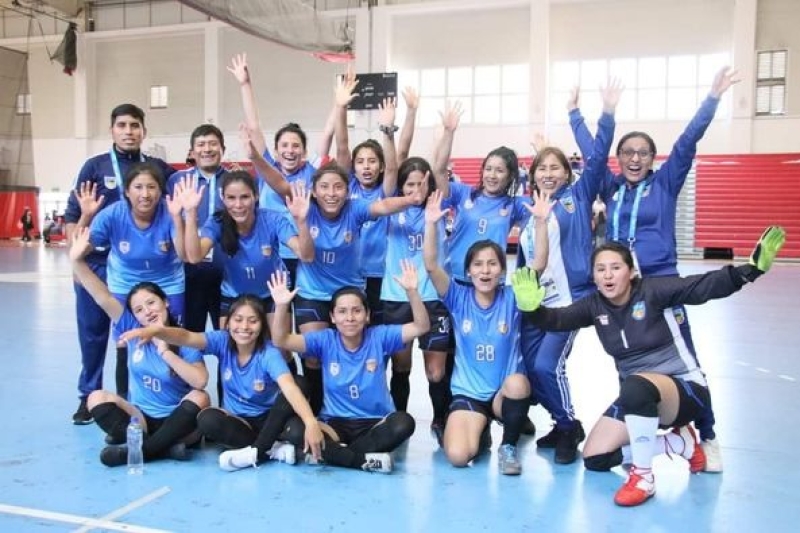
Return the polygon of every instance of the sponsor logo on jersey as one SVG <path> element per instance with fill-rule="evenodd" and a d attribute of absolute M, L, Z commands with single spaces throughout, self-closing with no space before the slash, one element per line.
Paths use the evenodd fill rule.
<path fill-rule="evenodd" d="M 465 203 L 464 202 L 464 207 L 467 209 L 471 209 L 474 205 L 472 199 L 467 199 Z"/>
<path fill-rule="evenodd" d="M 509 212 L 508 208 L 504 207 L 499 210 L 499 214 L 501 217 L 505 217 L 508 216 Z"/>
<path fill-rule="evenodd" d="M 344 242 L 349 244 L 352 240 L 353 239 L 353 235 L 351 231 L 346 231 L 344 234 Z"/>
<path fill-rule="evenodd" d="M 601 325 L 605 326 L 609 326 L 609 322 L 608 315 L 604 314 L 597 316 L 597 319 Z"/>
<path fill-rule="evenodd" d="M 377 360 L 373 358 L 371 358 L 366 361 L 366 370 L 371 373 L 373 373 L 376 371 L 378 364 Z"/>
<path fill-rule="evenodd" d="M 270 245 L 262 245 L 261 247 L 261 251 L 262 255 L 266 257 L 270 257 L 272 253 L 272 246 Z"/>
<path fill-rule="evenodd" d="M 676 321 L 679 325 L 683 324 L 685 322 L 686 318 L 683 308 L 677 307 L 679 308 L 673 308 L 673 314 Z"/>
<path fill-rule="evenodd" d="M 318 238 L 319 232 L 319 228 L 316 226 L 311 226 L 309 229 L 310 236 L 314 239 Z"/>
<path fill-rule="evenodd" d="M 132 359 L 134 363 L 138 363 L 142 361 L 144 356 L 144 352 L 142 348 L 140 347 L 136 347 L 138 348 L 134 351 Z"/>
<path fill-rule="evenodd" d="M 335 362 L 331 362 L 329 366 L 329 370 L 331 375 L 333 376 L 337 376 L 339 374 L 340 370 L 340 366 L 339 364 Z"/>
<path fill-rule="evenodd" d="M 116 189 L 117 187 L 117 181 L 116 176 L 104 176 L 103 181 L 104 179 L 104 186 L 108 189 Z"/>
<path fill-rule="evenodd" d="M 504 321 L 500 321 L 498 324 L 498 331 L 499 333 L 504 335 L 508 333 L 509 327 L 508 329 L 508 324 Z"/>
<path fill-rule="evenodd" d="M 256 379 L 253 383 L 253 387 L 254 391 L 259 393 L 264 391 L 265 387 L 265 384 L 264 380 L 260 379 Z"/>
<path fill-rule="evenodd" d="M 571 214 L 575 212 L 575 204 L 573 198 L 570 196 L 560 199 L 560 202 L 566 211 Z"/>
<path fill-rule="evenodd" d="M 130 243 L 127 241 L 120 241 L 119 246 L 120 252 L 124 254 L 127 254 L 130 250 Z"/>
<path fill-rule="evenodd" d="M 645 317 L 645 305 L 643 301 L 639 301 L 634 304 L 632 311 L 632 317 L 636 320 L 643 320 Z"/>
<path fill-rule="evenodd" d="M 169 252 L 170 248 L 170 242 L 168 241 L 159 241 L 158 246 L 158 247 L 160 251 L 165 253 Z"/>
<path fill-rule="evenodd" d="M 231 380 L 232 376 L 232 370 L 229 368 L 228 368 L 224 371 L 223 375 L 223 379 L 224 381 L 228 381 Z"/>
<path fill-rule="evenodd" d="M 406 220 L 405 213 L 402 212 L 398 214 L 398 222 L 400 225 L 404 225 L 406 222 Z"/>
<path fill-rule="evenodd" d="M 463 333 L 468 333 L 470 332 L 472 328 L 472 324 L 470 320 L 466 319 L 462 322 L 462 329 Z"/>

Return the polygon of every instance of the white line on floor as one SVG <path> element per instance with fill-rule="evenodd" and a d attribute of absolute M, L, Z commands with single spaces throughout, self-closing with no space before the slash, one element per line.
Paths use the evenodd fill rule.
<path fill-rule="evenodd" d="M 780 374 L 778 377 L 785 380 L 794 382 L 795 381 L 796 381 L 794 377 L 787 375 Z"/>
<path fill-rule="evenodd" d="M 113 521 L 137 508 L 142 506 L 170 492 L 171 488 L 165 486 L 110 513 L 109 513 L 98 520 L 109 521 Z M 87 525 L 75 531 L 74 533 L 85 533 L 94 528 Z"/>
<path fill-rule="evenodd" d="M 756 367 L 756 370 L 763 373 L 770 373 L 770 370 L 762 367 Z"/>
<path fill-rule="evenodd" d="M 67 523 L 109 530 L 136 533 L 167 533 L 166 530 L 155 529 L 120 523 L 76 515 L 46 511 L 38 509 L 29 508 L 0 504 L 0 513 L 4 513 L 8 514 Z"/>

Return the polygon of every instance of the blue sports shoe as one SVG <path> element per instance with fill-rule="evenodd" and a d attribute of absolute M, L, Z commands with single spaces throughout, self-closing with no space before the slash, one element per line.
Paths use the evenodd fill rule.
<path fill-rule="evenodd" d="M 498 463 L 500 473 L 504 475 L 520 475 L 522 470 L 521 464 L 518 458 L 517 446 L 510 444 L 502 444 L 498 451 L 499 456 Z"/>

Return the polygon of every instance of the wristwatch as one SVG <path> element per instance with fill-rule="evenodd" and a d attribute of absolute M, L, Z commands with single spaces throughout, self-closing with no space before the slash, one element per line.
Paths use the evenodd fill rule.
<path fill-rule="evenodd" d="M 395 132 L 399 130 L 399 127 L 395 125 L 385 125 L 381 124 L 380 126 L 379 124 L 379 130 L 383 133 L 390 137 L 392 137 L 393 136 Z"/>

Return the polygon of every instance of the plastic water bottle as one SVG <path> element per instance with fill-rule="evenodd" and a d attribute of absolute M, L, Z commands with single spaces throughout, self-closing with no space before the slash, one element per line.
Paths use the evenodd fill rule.
<path fill-rule="evenodd" d="M 128 473 L 132 475 L 139 475 L 143 473 L 143 454 L 142 450 L 143 436 L 143 429 L 138 417 L 132 417 L 127 429 L 127 457 Z"/>

